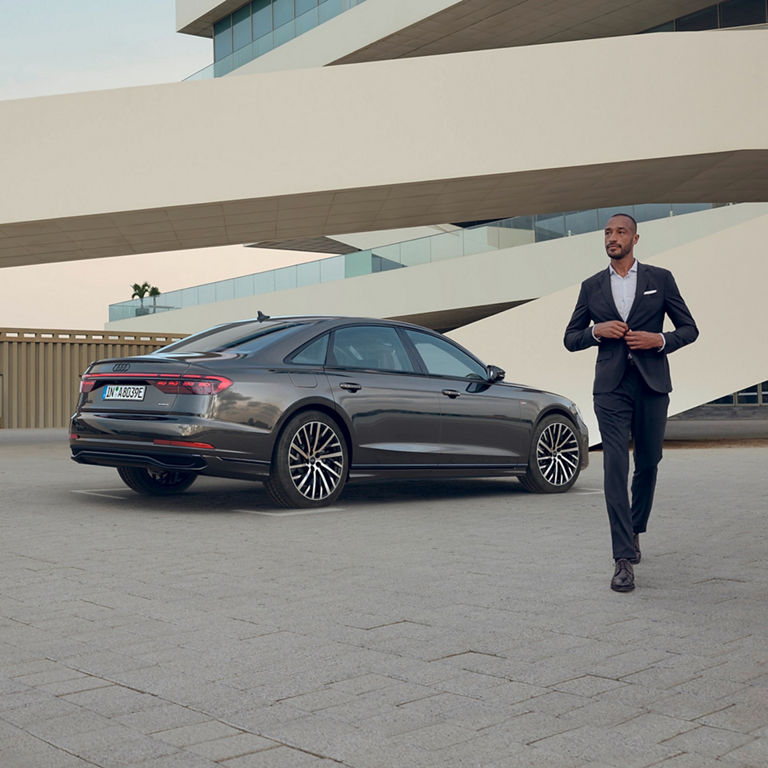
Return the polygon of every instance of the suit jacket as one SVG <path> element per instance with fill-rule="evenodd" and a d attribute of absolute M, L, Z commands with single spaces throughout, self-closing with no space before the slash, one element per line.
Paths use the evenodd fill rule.
<path fill-rule="evenodd" d="M 697 326 L 681 295 L 671 272 L 659 267 L 638 263 L 636 294 L 626 322 L 631 330 L 662 333 L 664 315 L 668 315 L 675 327 L 674 331 L 664 333 L 665 345 L 663 350 L 635 350 L 630 353 L 637 368 L 650 388 L 661 393 L 669 393 L 672 389 L 668 360 L 668 355 L 683 346 L 696 340 L 698 332 Z M 613 299 L 610 282 L 610 271 L 606 268 L 583 282 L 577 302 L 564 336 L 565 347 L 572 352 L 598 345 L 593 394 L 609 392 L 616 388 L 623 376 L 628 362 L 629 349 L 623 340 L 603 339 L 599 342 L 592 337 L 592 325 L 601 322 L 622 319 Z"/>

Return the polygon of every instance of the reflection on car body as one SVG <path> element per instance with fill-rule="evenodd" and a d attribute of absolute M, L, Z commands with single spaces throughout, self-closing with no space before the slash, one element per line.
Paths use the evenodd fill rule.
<path fill-rule="evenodd" d="M 281 506 L 310 507 L 333 503 L 350 477 L 517 476 L 528 490 L 559 493 L 570 489 L 588 460 L 587 430 L 575 405 L 564 397 L 504 381 L 504 371 L 484 363 L 443 335 L 412 324 L 378 319 L 310 316 L 266 318 L 229 323 L 209 329 L 144 356 L 101 360 L 90 365 L 82 377 L 80 398 L 72 421 L 70 441 L 74 461 L 114 467 L 127 485 L 141 494 L 177 493 L 187 489 L 199 474 L 263 481 L 272 499 Z"/>

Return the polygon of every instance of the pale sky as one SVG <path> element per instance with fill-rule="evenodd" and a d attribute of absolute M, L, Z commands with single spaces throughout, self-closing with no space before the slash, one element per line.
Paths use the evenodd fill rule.
<path fill-rule="evenodd" d="M 212 41 L 175 32 L 175 0 L 72 0 L 68 2 L 0 0 L 0 100 L 181 81 L 212 62 Z M 120 257 L 44 265 L 0 269 L 0 327 L 100 330 L 108 319 L 108 304 L 130 299 L 132 283 L 147 282 L 167 291 L 314 259 L 316 255 L 229 246 L 225 248 Z"/>

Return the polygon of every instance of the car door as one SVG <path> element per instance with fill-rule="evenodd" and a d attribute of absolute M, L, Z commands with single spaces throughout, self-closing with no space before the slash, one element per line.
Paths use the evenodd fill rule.
<path fill-rule="evenodd" d="M 339 408 L 346 413 L 353 430 L 353 469 L 363 469 L 368 466 L 386 466 L 390 468 L 419 468 L 436 466 L 439 460 L 441 415 L 439 397 L 428 377 L 418 371 L 402 340 L 393 326 L 372 324 L 352 324 L 334 329 L 331 333 L 326 370 L 332 393 Z"/>
<path fill-rule="evenodd" d="M 529 425 L 522 418 L 518 391 L 513 385 L 489 382 L 486 367 L 460 347 L 444 337 L 408 328 L 404 333 L 413 345 L 440 396 L 442 427 L 441 435 L 443 462 L 453 465 L 472 465 L 505 466 L 526 464 L 529 447 Z"/>

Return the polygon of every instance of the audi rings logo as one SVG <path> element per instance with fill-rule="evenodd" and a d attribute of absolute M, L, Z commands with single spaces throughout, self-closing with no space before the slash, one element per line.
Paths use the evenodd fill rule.
<path fill-rule="evenodd" d="M 128 371 L 130 367 L 130 363 L 124 362 L 120 362 L 113 365 L 112 370 L 114 372 L 118 372 L 122 373 Z"/>

